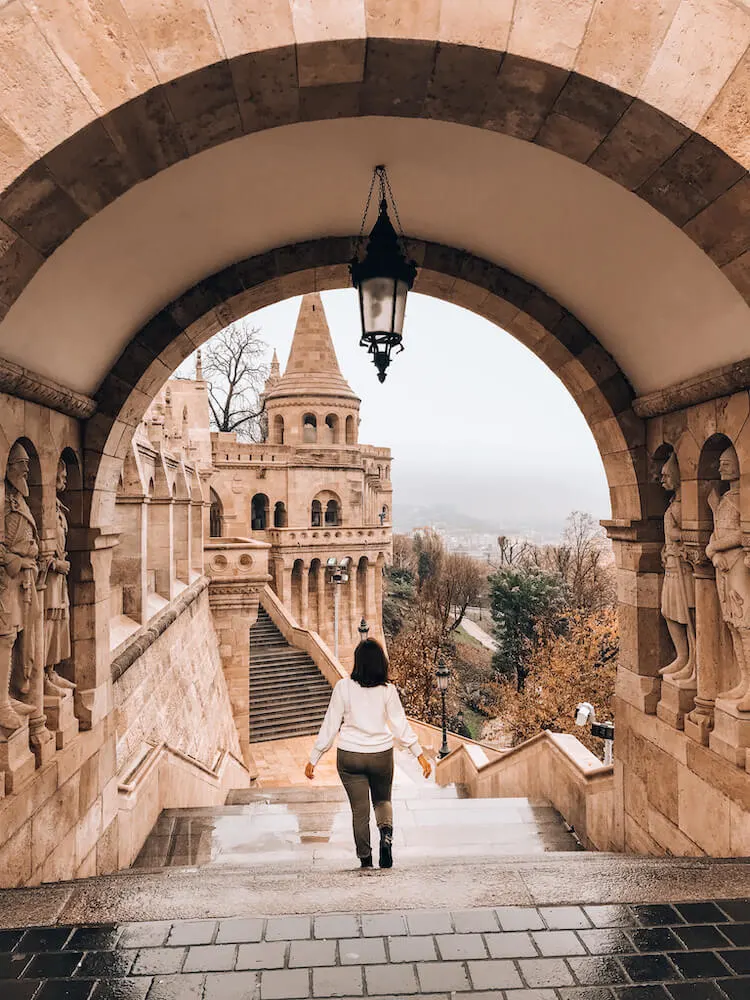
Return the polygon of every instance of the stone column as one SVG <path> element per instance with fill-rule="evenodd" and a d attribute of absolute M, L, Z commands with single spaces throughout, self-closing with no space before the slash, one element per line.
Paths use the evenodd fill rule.
<path fill-rule="evenodd" d="M 359 621 L 357 594 L 357 567 L 354 562 L 352 565 L 347 586 L 347 616 L 346 627 L 344 633 L 346 643 L 349 651 L 358 640 L 357 628 Z"/>
<path fill-rule="evenodd" d="M 309 583 L 309 566 L 303 564 L 302 570 L 300 576 L 300 621 L 299 623 L 302 628 L 309 628 L 309 595 L 308 591 Z"/>
<path fill-rule="evenodd" d="M 249 721 L 250 629 L 257 619 L 261 589 L 271 580 L 268 571 L 269 544 L 248 539 L 222 540 L 216 539 L 206 545 L 207 561 L 206 571 L 209 578 L 209 602 L 217 635 L 221 659 L 244 762 L 249 767 L 251 763 Z"/>
<path fill-rule="evenodd" d="M 139 497 L 123 497 L 118 499 L 116 508 L 117 526 L 119 533 L 119 542 L 113 553 L 111 581 L 113 587 L 122 587 L 122 613 L 140 624 L 145 624 L 147 620 L 147 560 L 148 502 Z"/>
<path fill-rule="evenodd" d="M 112 709 L 109 626 L 111 610 L 110 577 L 113 552 L 119 538 L 119 533 L 97 529 L 71 528 L 68 539 L 72 586 L 71 629 L 73 676 L 68 678 L 77 684 L 74 694 L 76 715 L 83 730 L 93 729 Z"/>
<path fill-rule="evenodd" d="M 148 572 L 154 576 L 154 586 L 156 593 L 167 600 L 171 600 L 175 591 L 173 512 L 174 506 L 172 500 L 167 498 L 152 498 L 149 505 L 147 559 Z"/>
<path fill-rule="evenodd" d="M 365 606 L 363 613 L 366 620 L 374 637 L 380 635 L 382 631 L 381 626 L 381 619 L 377 616 L 376 609 L 376 565 L 373 561 L 368 561 L 366 573 L 365 600 Z"/>
<path fill-rule="evenodd" d="M 617 569 L 618 591 L 618 615 L 620 627 L 620 645 L 616 689 L 616 696 L 646 714 L 655 715 L 661 691 L 661 680 L 658 671 L 667 658 L 671 648 L 660 608 L 660 589 L 662 576 L 660 524 L 655 521 L 608 521 L 603 523 L 613 544 Z"/>
<path fill-rule="evenodd" d="M 320 564 L 317 575 L 317 630 L 319 635 L 325 640 L 327 629 L 326 607 L 325 596 L 325 566 Z"/>
<path fill-rule="evenodd" d="M 190 583 L 191 560 L 190 555 L 191 548 L 190 505 L 190 499 L 178 499 L 173 502 L 172 514 L 173 520 L 173 536 L 174 570 L 175 579 L 181 581 L 186 584 Z"/>
<path fill-rule="evenodd" d="M 282 564 L 278 576 L 279 591 L 278 596 L 291 616 L 292 612 L 292 568 Z"/>
<path fill-rule="evenodd" d="M 714 567 L 705 554 L 705 543 L 689 547 L 688 554 L 694 568 L 696 607 L 697 685 L 694 709 L 684 718 L 684 729 L 687 736 L 699 743 L 708 746 L 710 733 L 714 725 L 714 711 L 719 679 L 721 634 L 724 627 L 717 593 Z"/>

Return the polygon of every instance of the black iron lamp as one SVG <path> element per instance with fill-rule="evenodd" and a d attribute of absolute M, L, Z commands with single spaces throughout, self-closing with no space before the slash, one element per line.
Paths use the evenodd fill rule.
<path fill-rule="evenodd" d="M 402 335 L 407 295 L 414 283 L 417 271 L 416 262 L 407 258 L 398 213 L 384 165 L 375 167 L 363 217 L 356 254 L 349 265 L 353 286 L 358 290 L 362 331 L 359 345 L 367 348 L 377 369 L 379 382 L 384 382 L 394 349 L 403 350 Z M 379 214 L 368 240 L 364 259 L 359 259 L 366 221 L 376 181 L 379 187 Z M 388 213 L 389 198 L 400 233 L 396 232 Z"/>
<path fill-rule="evenodd" d="M 441 760 L 451 752 L 448 745 L 447 736 L 446 707 L 446 694 L 451 675 L 450 669 L 446 666 L 445 662 L 441 658 L 436 673 L 436 678 L 442 701 L 442 744 L 438 756 Z"/>

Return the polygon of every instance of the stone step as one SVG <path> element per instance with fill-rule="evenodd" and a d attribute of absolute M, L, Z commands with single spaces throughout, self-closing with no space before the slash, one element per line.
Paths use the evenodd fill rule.
<path fill-rule="evenodd" d="M 261 683 L 268 686 L 277 685 L 281 682 L 290 682 L 295 680 L 320 682 L 326 684 L 325 680 L 316 669 L 311 669 L 302 671 L 285 669 L 280 669 L 279 671 L 257 672 L 251 668 L 250 677 L 250 684 Z M 329 685 L 327 685 L 329 691 L 331 690 Z"/>
<path fill-rule="evenodd" d="M 249 715 L 250 730 L 267 727 L 275 729 L 279 727 L 314 726 L 317 733 L 325 715 L 325 707 L 313 708 L 303 710 L 290 705 L 279 710 L 266 707 L 255 714 L 251 708 Z"/>
<path fill-rule="evenodd" d="M 250 685 L 250 692 L 255 701 L 276 698 L 280 701 L 298 698 L 303 696 L 322 700 L 326 705 L 330 699 L 331 690 L 323 685 L 317 684 L 313 681 L 307 682 L 298 681 L 285 687 L 282 692 L 278 692 L 274 687 L 267 685 L 262 686 Z"/>
<path fill-rule="evenodd" d="M 249 744 L 272 742 L 278 740 L 287 740 L 302 737 L 313 737 L 318 733 L 319 726 L 311 725 L 290 726 L 275 726 L 262 730 L 255 726 L 250 726 Z"/>

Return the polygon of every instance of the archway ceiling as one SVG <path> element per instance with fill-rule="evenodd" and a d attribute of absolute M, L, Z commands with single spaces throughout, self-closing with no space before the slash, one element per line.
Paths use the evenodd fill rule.
<path fill-rule="evenodd" d="M 153 314 L 191 285 L 234 261 L 288 244 L 357 232 L 373 163 L 387 163 L 406 232 L 414 237 L 466 250 L 528 278 L 576 314 L 614 357 L 638 393 L 645 393 L 749 356 L 750 310 L 735 288 L 697 245 L 645 202 L 597 172 L 545 148 L 492 132 L 434 120 L 372 117 L 299 123 L 252 134 L 199 153 L 140 183 L 77 229 L 41 267 L 0 325 L 0 355 L 83 393 L 93 393 L 129 340 Z"/>

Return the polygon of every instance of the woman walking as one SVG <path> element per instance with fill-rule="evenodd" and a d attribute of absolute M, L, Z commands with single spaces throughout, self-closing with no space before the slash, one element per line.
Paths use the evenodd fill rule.
<path fill-rule="evenodd" d="M 393 815 L 391 797 L 394 765 L 393 758 L 394 738 L 417 757 L 425 778 L 430 777 L 431 767 L 407 719 L 395 686 L 388 682 L 388 661 L 384 650 L 375 640 L 367 639 L 355 649 L 352 677 L 340 680 L 335 686 L 328 709 L 305 770 L 306 777 L 313 779 L 316 764 L 338 736 L 337 769 L 351 805 L 356 852 L 362 869 L 373 867 L 370 833 L 370 797 L 380 835 L 379 864 L 381 868 L 392 868 Z"/>

